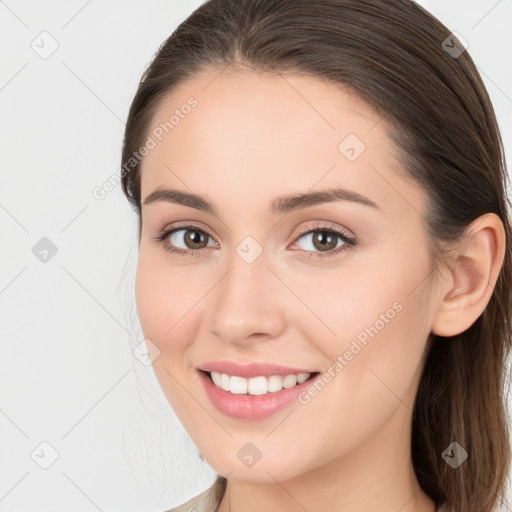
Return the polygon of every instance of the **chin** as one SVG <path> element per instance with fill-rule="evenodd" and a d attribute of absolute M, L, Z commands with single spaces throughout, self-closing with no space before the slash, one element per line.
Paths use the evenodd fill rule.
<path fill-rule="evenodd" d="M 221 456 L 218 452 L 211 454 L 206 454 L 202 452 L 204 460 L 218 473 L 231 480 L 236 480 L 253 483 L 269 484 L 273 484 L 277 481 L 285 481 L 297 477 L 308 470 L 305 468 L 293 463 L 293 470 L 290 466 L 292 463 L 287 467 L 282 466 L 286 461 L 278 461 L 272 460 L 264 461 L 264 456 L 251 466 L 243 462 L 235 455 L 234 459 Z"/>

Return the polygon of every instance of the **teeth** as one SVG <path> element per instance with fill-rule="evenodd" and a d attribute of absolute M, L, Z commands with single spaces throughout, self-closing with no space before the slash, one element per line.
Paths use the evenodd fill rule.
<path fill-rule="evenodd" d="M 311 375 L 311 373 L 303 373 L 296 375 L 287 375 L 286 377 L 276 376 L 272 376 L 268 377 L 260 376 L 247 379 L 239 376 L 232 376 L 211 371 L 210 374 L 214 384 L 218 387 L 234 394 L 240 394 L 261 395 L 282 390 L 284 388 L 290 388 L 307 380 Z"/>

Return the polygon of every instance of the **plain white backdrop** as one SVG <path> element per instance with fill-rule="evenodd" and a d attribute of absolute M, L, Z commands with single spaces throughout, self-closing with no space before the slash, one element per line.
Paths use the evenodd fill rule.
<path fill-rule="evenodd" d="M 142 72 L 161 43 L 202 2 L 198 0 L 104 1 L 90 0 L 31 2 L 0 0 L 0 144 L 2 185 L 0 189 L 0 319 L 0 511 L 164 511 L 201 492 L 212 483 L 216 472 L 198 458 L 197 451 L 164 398 L 150 366 L 144 366 L 131 351 L 143 339 L 136 315 L 133 285 L 137 258 L 136 219 L 118 185 L 100 201 L 92 193 L 119 170 L 124 122 Z M 512 0 L 426 0 L 419 2 L 469 43 L 468 50 L 480 70 L 496 110 L 509 162 L 512 158 Z"/>

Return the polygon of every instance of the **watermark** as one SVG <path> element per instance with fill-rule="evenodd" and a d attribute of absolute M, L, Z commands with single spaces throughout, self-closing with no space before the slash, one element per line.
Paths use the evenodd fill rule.
<path fill-rule="evenodd" d="M 145 366 L 149 366 L 160 356 L 161 352 L 159 348 L 153 341 L 148 338 L 146 338 L 137 345 L 133 351 L 133 353 L 137 360 Z"/>
<path fill-rule="evenodd" d="M 58 247 L 47 237 L 42 237 L 32 248 L 32 252 L 42 263 L 46 263 L 50 261 L 55 255 L 58 251 Z"/>
<path fill-rule="evenodd" d="M 335 361 L 330 365 L 328 369 L 321 374 L 308 389 L 302 392 L 298 395 L 297 399 L 301 404 L 305 405 L 309 404 L 312 398 L 316 396 L 325 388 L 328 383 L 336 377 L 363 348 L 367 346 L 369 336 L 372 340 L 389 322 L 395 318 L 396 314 L 402 311 L 403 307 L 401 303 L 396 300 L 386 312 L 380 314 L 378 319 L 371 326 L 367 327 L 358 333 L 356 337 L 352 339 L 350 347 L 342 355 L 338 355 Z"/>
<path fill-rule="evenodd" d="M 46 31 L 42 31 L 31 43 L 31 47 L 39 56 L 41 58 L 45 60 L 47 59 L 58 49 L 59 45 L 58 41 L 49 33 Z"/>
<path fill-rule="evenodd" d="M 457 32 L 452 32 L 441 44 L 442 48 L 448 55 L 454 59 L 456 59 L 462 55 L 467 49 L 469 45 L 467 41 Z"/>
<path fill-rule="evenodd" d="M 152 130 L 141 147 L 132 153 L 125 163 L 101 185 L 93 188 L 92 194 L 95 199 L 101 201 L 120 184 L 122 178 L 140 163 L 164 138 L 167 135 L 193 110 L 191 109 L 198 105 L 198 100 L 192 96 L 180 108 L 175 109 L 174 113 L 166 121 L 162 122 Z"/>
<path fill-rule="evenodd" d="M 345 158 L 351 162 L 355 161 L 361 154 L 365 151 L 366 147 L 362 140 L 358 136 L 351 132 L 338 146 L 339 152 L 345 156 Z"/>
<path fill-rule="evenodd" d="M 58 459 L 59 455 L 58 451 L 47 441 L 43 441 L 35 448 L 34 448 L 30 455 L 33 460 L 43 469 L 47 469 Z"/>
<path fill-rule="evenodd" d="M 237 254 L 249 264 L 253 262 L 260 256 L 263 251 L 262 247 L 252 236 L 248 236 L 237 246 L 236 250 Z"/>
<path fill-rule="evenodd" d="M 262 458 L 262 452 L 252 443 L 248 441 L 237 453 L 237 457 L 246 467 L 251 468 Z"/>
<path fill-rule="evenodd" d="M 458 442 L 454 441 L 443 451 L 441 455 L 444 460 L 454 469 L 458 468 L 468 457 L 468 453 Z"/>

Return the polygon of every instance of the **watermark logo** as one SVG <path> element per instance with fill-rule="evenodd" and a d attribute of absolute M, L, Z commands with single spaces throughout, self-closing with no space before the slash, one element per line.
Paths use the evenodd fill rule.
<path fill-rule="evenodd" d="M 43 263 L 49 262 L 58 251 L 57 247 L 50 239 L 46 237 L 42 237 L 32 248 L 32 253 Z"/>
<path fill-rule="evenodd" d="M 442 458 L 454 469 L 460 466 L 468 457 L 468 453 L 461 445 L 454 441 L 442 452 Z"/>
<path fill-rule="evenodd" d="M 237 452 L 237 456 L 242 463 L 249 468 L 252 468 L 262 457 L 262 453 L 252 442 L 248 442 Z"/>
<path fill-rule="evenodd" d="M 355 134 L 351 133 L 338 145 L 338 149 L 343 156 L 348 160 L 352 162 L 354 161 L 365 151 L 366 147 L 362 140 Z"/>
<path fill-rule="evenodd" d="M 455 60 L 467 49 L 469 45 L 467 41 L 457 32 L 452 32 L 442 43 L 442 49 Z"/>
<path fill-rule="evenodd" d="M 31 457 L 34 461 L 39 466 L 43 469 L 47 469 L 59 458 L 59 454 L 55 448 L 47 441 L 42 441 L 31 453 Z"/>
<path fill-rule="evenodd" d="M 263 250 L 262 246 L 251 236 L 248 236 L 237 246 L 236 250 L 237 254 L 249 264 L 253 262 L 262 254 Z"/>
<path fill-rule="evenodd" d="M 41 58 L 46 60 L 58 49 L 59 45 L 56 39 L 50 34 L 46 31 L 42 31 L 31 43 L 31 47 L 39 56 Z"/>
<path fill-rule="evenodd" d="M 148 338 L 147 338 L 137 345 L 133 351 L 135 357 L 145 366 L 150 366 L 160 355 L 160 350 L 158 346 Z"/>

